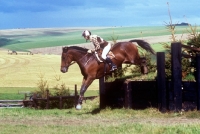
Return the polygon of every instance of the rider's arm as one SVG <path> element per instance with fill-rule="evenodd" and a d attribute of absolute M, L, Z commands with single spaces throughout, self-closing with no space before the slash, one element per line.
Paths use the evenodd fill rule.
<path fill-rule="evenodd" d="M 95 43 L 95 50 L 96 50 L 100 49 L 100 43 L 102 42 L 100 37 L 97 37 Z"/>
<path fill-rule="evenodd" d="M 100 37 L 96 35 L 91 35 L 91 41 L 94 45 L 95 46 L 95 50 L 97 50 L 101 48 L 103 48 L 108 44 L 107 41 L 104 40 Z"/>

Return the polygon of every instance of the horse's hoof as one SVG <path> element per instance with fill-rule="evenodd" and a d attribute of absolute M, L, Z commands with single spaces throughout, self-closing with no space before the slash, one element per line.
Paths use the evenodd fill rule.
<path fill-rule="evenodd" d="M 82 107 L 79 103 L 76 107 L 77 110 L 80 110 Z"/>

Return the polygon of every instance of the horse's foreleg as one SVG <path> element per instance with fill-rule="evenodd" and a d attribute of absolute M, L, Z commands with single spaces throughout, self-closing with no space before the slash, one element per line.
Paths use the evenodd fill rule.
<path fill-rule="evenodd" d="M 80 91 L 80 95 L 78 101 L 78 105 L 77 103 L 76 109 L 81 109 L 82 102 L 84 98 L 84 94 L 87 89 L 91 83 L 92 83 L 94 79 L 89 78 L 85 79 L 84 77 Z"/>

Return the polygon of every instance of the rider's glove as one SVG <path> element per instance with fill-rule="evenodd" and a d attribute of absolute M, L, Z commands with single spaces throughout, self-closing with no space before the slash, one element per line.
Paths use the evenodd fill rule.
<path fill-rule="evenodd" d="M 93 53 L 94 51 L 90 49 L 86 52 L 89 53 Z"/>

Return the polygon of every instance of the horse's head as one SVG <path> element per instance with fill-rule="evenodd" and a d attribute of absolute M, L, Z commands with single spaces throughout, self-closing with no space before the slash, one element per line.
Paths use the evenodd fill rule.
<path fill-rule="evenodd" d="M 72 57 L 68 52 L 68 48 L 67 47 L 63 47 L 61 58 L 61 69 L 60 69 L 62 73 L 66 73 L 67 72 L 71 62 L 72 62 Z"/>
<path fill-rule="evenodd" d="M 84 59 L 83 59 L 87 54 L 88 49 L 83 48 L 81 47 L 75 46 L 72 46 L 68 47 L 64 47 L 62 48 L 61 63 L 61 72 L 66 73 L 68 70 L 69 66 L 77 62 L 78 63 L 83 64 L 81 63 L 85 63 Z M 73 63 L 71 62 L 74 61 Z"/>

